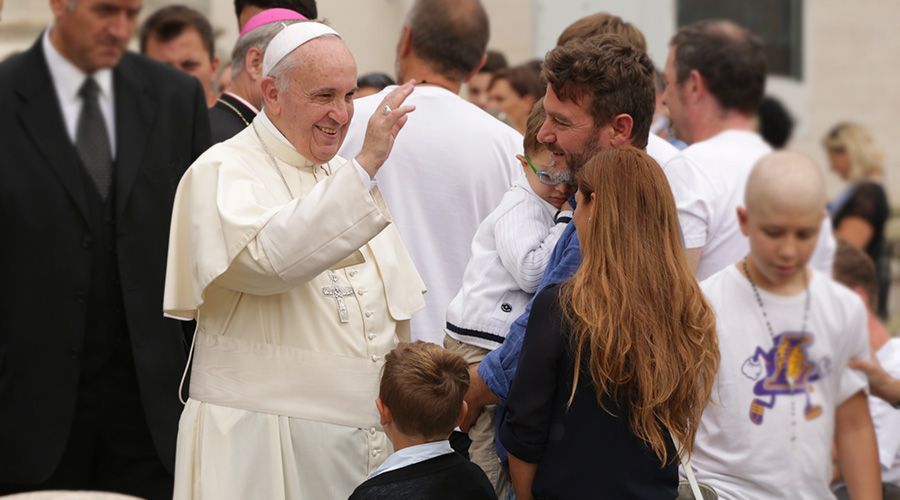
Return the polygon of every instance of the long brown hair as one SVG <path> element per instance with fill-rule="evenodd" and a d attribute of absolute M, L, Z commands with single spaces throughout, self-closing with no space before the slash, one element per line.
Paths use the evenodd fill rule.
<path fill-rule="evenodd" d="M 575 369 L 571 402 L 582 369 L 589 369 L 600 406 L 609 412 L 608 401 L 614 402 L 625 412 L 633 433 L 648 444 L 664 464 L 669 463 L 665 435 L 666 428 L 690 452 L 700 417 L 710 397 L 719 364 L 719 355 L 714 313 L 705 300 L 685 257 L 673 196 L 660 166 L 644 152 L 631 147 L 599 151 L 576 175 L 583 200 L 576 210 L 589 214 L 577 228 L 583 259 L 577 273 L 563 285 L 560 296 L 565 319 L 571 328 Z"/>

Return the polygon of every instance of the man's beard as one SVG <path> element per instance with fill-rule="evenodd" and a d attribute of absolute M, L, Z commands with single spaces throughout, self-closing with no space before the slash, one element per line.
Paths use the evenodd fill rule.
<path fill-rule="evenodd" d="M 599 144 L 599 131 L 595 130 L 579 153 L 566 152 L 565 155 L 567 164 L 569 168 L 573 173 L 577 172 L 597 153 L 603 148 Z"/>

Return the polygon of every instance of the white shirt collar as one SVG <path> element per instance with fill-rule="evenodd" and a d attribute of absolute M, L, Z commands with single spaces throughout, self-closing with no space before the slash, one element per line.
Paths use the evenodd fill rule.
<path fill-rule="evenodd" d="M 398 451 L 389 456 L 382 464 L 367 477 L 371 478 L 383 473 L 416 464 L 446 454 L 453 453 L 453 449 L 450 445 L 449 440 L 433 442 L 408 447 Z"/>
<path fill-rule="evenodd" d="M 268 117 L 264 108 L 263 111 L 258 114 L 258 118 L 264 127 L 280 141 L 284 144 L 291 148 L 291 150 L 296 151 L 296 149 L 274 124 Z"/>
<path fill-rule="evenodd" d="M 68 102 L 76 99 L 80 99 L 79 92 L 84 81 L 88 76 L 56 50 L 49 37 L 52 25 L 44 31 L 42 43 L 44 53 L 52 79 L 61 102 Z M 105 68 L 97 71 L 92 75 L 99 87 L 101 94 L 108 99 L 112 100 L 112 69 Z"/>
<path fill-rule="evenodd" d="M 259 110 L 245 99 L 238 95 L 231 92 L 224 92 L 229 96 L 237 100 L 246 106 L 254 112 L 254 113 L 259 114 Z"/>

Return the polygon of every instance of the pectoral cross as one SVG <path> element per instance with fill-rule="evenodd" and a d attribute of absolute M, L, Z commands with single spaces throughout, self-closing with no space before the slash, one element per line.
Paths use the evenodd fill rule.
<path fill-rule="evenodd" d="M 325 296 L 332 297 L 336 302 L 337 307 L 341 323 L 349 323 L 349 311 L 346 303 L 344 297 L 350 296 L 354 294 L 354 291 L 352 287 L 347 287 L 341 288 L 338 283 L 338 277 L 333 271 L 329 271 L 329 278 L 331 282 L 331 286 L 323 287 L 322 292 Z"/>

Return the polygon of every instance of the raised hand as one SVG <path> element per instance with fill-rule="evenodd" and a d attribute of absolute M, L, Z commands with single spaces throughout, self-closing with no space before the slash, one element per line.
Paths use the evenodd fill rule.
<path fill-rule="evenodd" d="M 404 100 L 414 91 L 415 80 L 410 80 L 392 91 L 385 97 L 369 120 L 362 149 L 356 159 L 362 168 L 373 178 L 391 152 L 396 137 L 408 119 L 407 115 L 416 108 L 412 105 L 403 105 Z"/>

